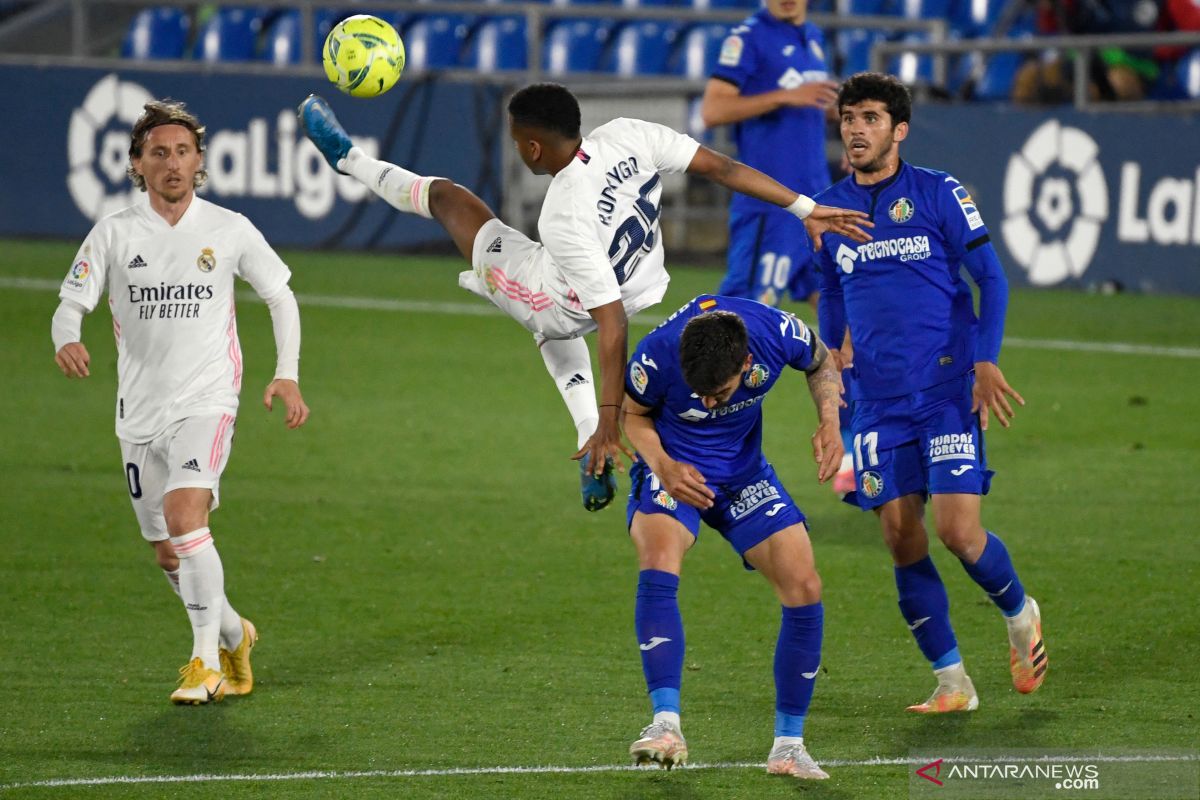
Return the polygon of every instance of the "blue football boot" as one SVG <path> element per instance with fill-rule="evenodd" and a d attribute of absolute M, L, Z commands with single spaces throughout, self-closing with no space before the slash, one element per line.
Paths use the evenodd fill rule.
<path fill-rule="evenodd" d="M 615 496 L 617 489 L 617 483 L 612 457 L 606 458 L 605 468 L 599 477 L 594 476 L 588 468 L 590 455 L 585 455 L 580 461 L 580 473 L 581 489 L 584 508 L 589 511 L 598 511 L 609 505 Z"/>
<path fill-rule="evenodd" d="M 298 119 L 305 133 L 325 159 L 335 171 L 342 172 L 337 166 L 339 161 L 347 155 L 352 146 L 352 141 L 337 119 L 328 103 L 321 97 L 314 94 L 306 98 L 298 108 Z"/>

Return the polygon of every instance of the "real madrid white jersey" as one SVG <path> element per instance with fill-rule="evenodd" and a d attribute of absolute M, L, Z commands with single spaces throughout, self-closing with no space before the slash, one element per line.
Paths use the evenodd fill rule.
<path fill-rule="evenodd" d="M 629 314 L 660 301 L 668 283 L 658 219 L 662 192 L 660 173 L 684 173 L 700 146 L 694 139 L 662 125 L 634 119 L 619 118 L 599 127 L 584 137 L 573 161 L 553 178 L 544 200 L 538 227 L 547 260 L 547 292 L 562 307 L 588 319 L 587 310 L 621 299 Z"/>
<path fill-rule="evenodd" d="M 235 318 L 234 277 L 245 279 L 264 300 L 285 289 L 291 272 L 247 218 L 194 196 L 184 215 L 173 227 L 151 209 L 146 199 L 100 220 L 86 238 L 61 288 L 60 297 L 94 310 L 106 288 L 118 350 L 118 391 L 115 428 L 119 439 L 135 443 L 151 441 L 173 422 L 204 413 L 236 411 L 242 376 L 242 357 Z"/>

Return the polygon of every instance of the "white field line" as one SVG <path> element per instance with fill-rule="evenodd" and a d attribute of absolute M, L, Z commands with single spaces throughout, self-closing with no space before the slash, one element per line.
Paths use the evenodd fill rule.
<path fill-rule="evenodd" d="M 23 788 L 147 784 L 285 781 L 308 780 L 354 780 L 361 779 L 498 775 L 578 774 L 642 771 L 655 771 L 655 767 L 641 767 L 626 765 L 599 765 L 595 766 L 506 766 L 467 768 L 346 771 L 313 771 L 256 774 L 250 773 L 170 775 L 133 775 L 90 778 L 62 778 L 0 784 L 0 791 Z M 1120 755 L 1016 757 L 991 756 L 981 758 L 947 757 L 944 762 L 1014 764 L 1057 763 L 1163 763 L 1200 761 L 1200 756 L 1193 754 L 1161 755 L 1144 754 L 1140 755 Z M 925 759 L 901 758 L 874 758 L 862 760 L 822 760 L 821 765 L 829 768 L 852 767 L 915 766 L 926 763 Z M 765 765 L 760 762 L 691 763 L 682 770 L 701 770 L 762 769 Z"/>
<path fill-rule="evenodd" d="M 499 316 L 503 314 L 499 309 L 484 302 L 441 302 L 341 296 L 300 294 L 296 296 L 301 306 L 340 308 L 424 314 L 479 316 Z M 1028 339 L 1017 337 L 1005 337 L 1004 346 L 1012 348 L 1154 356 L 1190 359 L 1200 358 L 1200 347 L 1182 347 L 1147 345 L 1117 342 L 1093 342 L 1061 340 Z M 61 285 L 60 281 L 45 279 L 0 276 L 0 289 L 40 291 L 57 291 Z M 651 327 L 657 324 L 658 318 L 653 312 L 638 314 L 632 322 L 641 327 Z M 242 302 L 261 303 L 261 299 L 252 292 L 237 292 L 237 299 Z"/>

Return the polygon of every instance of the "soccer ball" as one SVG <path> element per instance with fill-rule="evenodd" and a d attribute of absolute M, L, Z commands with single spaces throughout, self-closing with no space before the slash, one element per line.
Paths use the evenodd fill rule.
<path fill-rule="evenodd" d="M 334 26 L 326 39 L 323 49 L 323 67 L 328 78 L 341 91 L 356 97 L 375 97 L 389 90 L 399 79 L 405 65 L 405 52 L 403 44 L 396 30 L 385 21 L 371 15 L 355 15 L 347 18 Z"/>

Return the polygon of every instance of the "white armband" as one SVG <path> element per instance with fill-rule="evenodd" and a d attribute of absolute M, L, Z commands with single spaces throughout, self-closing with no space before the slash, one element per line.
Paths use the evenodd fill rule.
<path fill-rule="evenodd" d="M 299 312 L 294 293 L 285 285 L 281 291 L 270 298 L 263 298 L 270 312 L 277 352 L 277 364 L 274 378 L 298 381 L 298 366 L 301 336 Z"/>
<path fill-rule="evenodd" d="M 813 199 L 800 193 L 795 201 L 785 207 L 785 210 L 802 220 L 810 216 L 817 205 Z"/>
<path fill-rule="evenodd" d="M 52 338 L 56 353 L 69 343 L 81 342 L 81 333 L 82 319 L 86 312 L 85 307 L 71 300 L 63 299 L 52 318 Z"/>

